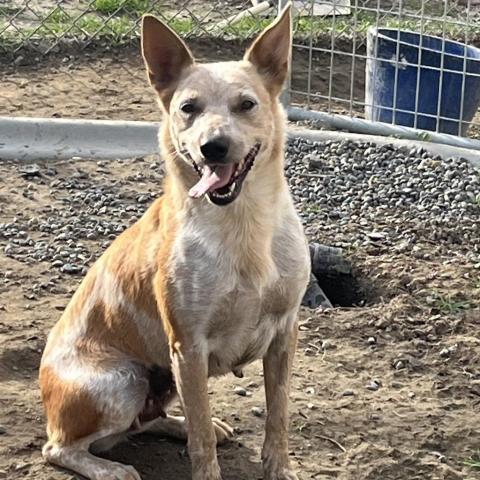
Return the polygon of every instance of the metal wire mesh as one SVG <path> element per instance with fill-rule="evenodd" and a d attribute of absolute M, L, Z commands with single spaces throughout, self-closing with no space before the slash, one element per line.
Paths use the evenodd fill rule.
<path fill-rule="evenodd" d="M 480 0 L 294 0 L 294 42 L 289 102 L 330 115 L 402 125 L 425 130 L 424 139 L 428 139 L 428 130 L 456 134 L 480 137 L 480 115 L 469 116 L 476 101 L 480 102 L 480 55 L 476 58 L 471 47 L 480 46 Z M 139 20 L 144 13 L 152 13 L 163 19 L 185 38 L 200 59 L 212 61 L 241 56 L 246 43 L 271 21 L 284 1 L 216 1 L 198 0 L 166 2 L 159 0 L 7 0 L 0 4 L 0 71 L 3 87 L 0 91 L 0 105 L 3 115 L 56 116 L 75 116 L 92 118 L 153 119 L 158 117 L 147 88 L 141 59 L 138 52 Z M 404 38 L 404 32 L 415 32 L 415 41 Z M 435 81 L 426 81 L 428 71 L 436 73 Z M 429 41 L 432 36 L 439 37 L 434 49 Z M 458 42 L 455 53 L 449 52 L 452 41 Z M 388 56 L 383 53 L 385 42 L 389 43 Z M 437 64 L 427 60 L 434 52 Z M 425 109 L 426 97 L 432 99 Z"/>
<path fill-rule="evenodd" d="M 151 120 L 158 119 L 158 110 L 145 80 L 145 74 L 139 50 L 140 19 L 143 14 L 151 13 L 163 20 L 187 40 L 198 58 L 208 61 L 231 58 L 236 53 L 240 59 L 244 39 L 253 38 L 276 14 L 276 8 L 268 8 L 264 15 L 245 12 L 254 5 L 248 0 L 220 1 L 190 0 L 165 1 L 155 0 L 8 0 L 0 4 L 0 71 L 3 87 L 0 91 L 0 115 L 75 117 L 106 119 Z"/>
<path fill-rule="evenodd" d="M 425 130 L 419 137 L 429 140 L 428 131 L 457 135 L 480 136 L 480 116 L 476 111 L 480 101 L 480 50 L 474 47 L 480 47 L 480 2 L 472 0 L 459 1 L 377 0 L 352 0 L 349 5 L 337 0 L 333 3 L 321 0 L 309 0 L 302 4 L 303 16 L 297 15 L 294 51 L 294 74 L 299 80 L 293 83 L 292 96 L 297 103 L 331 114 L 385 122 Z M 322 8 L 328 9 L 326 14 L 319 14 Z"/>

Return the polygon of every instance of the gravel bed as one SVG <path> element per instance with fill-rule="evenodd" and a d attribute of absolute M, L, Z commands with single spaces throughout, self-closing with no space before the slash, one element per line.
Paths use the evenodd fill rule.
<path fill-rule="evenodd" d="M 327 244 L 345 247 L 371 246 L 381 248 L 393 248 L 398 252 L 416 252 L 420 256 L 428 256 L 419 245 L 427 243 L 437 250 L 471 253 L 472 260 L 479 261 L 480 245 L 480 173 L 467 160 L 444 159 L 433 157 L 421 148 L 406 149 L 390 145 L 378 146 L 372 143 L 342 142 L 313 142 L 297 139 L 288 144 L 286 173 L 309 237 L 319 238 Z"/>
<path fill-rule="evenodd" d="M 410 252 L 421 258 L 426 258 L 435 250 L 467 254 L 475 264 L 480 261 L 480 174 L 465 160 L 432 158 L 421 149 L 401 149 L 391 146 L 378 146 L 369 143 L 331 142 L 314 143 L 296 138 L 288 144 L 286 172 L 298 208 L 309 237 L 330 245 L 352 248 L 391 249 L 397 252 Z M 5 223 L 0 223 L 0 248 L 6 256 L 28 263 L 47 261 L 55 269 L 67 274 L 83 274 L 90 263 L 118 234 L 140 217 L 157 193 L 145 192 L 141 182 L 150 178 L 158 186 L 162 175 L 161 164 L 131 159 L 133 175 L 120 180 L 115 178 L 115 171 L 108 170 L 109 162 L 98 162 L 96 172 L 108 174 L 109 182 L 99 182 L 95 172 L 78 171 L 66 178 L 50 166 L 12 167 L 12 171 L 26 179 L 23 196 L 33 196 L 37 184 L 48 185 L 52 204 L 41 208 L 32 215 L 20 215 Z"/>

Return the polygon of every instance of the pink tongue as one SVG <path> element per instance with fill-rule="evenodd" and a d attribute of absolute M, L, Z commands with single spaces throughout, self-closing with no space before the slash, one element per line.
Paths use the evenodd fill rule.
<path fill-rule="evenodd" d="M 234 164 L 232 163 L 224 166 L 216 166 L 214 171 L 207 164 L 203 169 L 201 179 L 189 190 L 189 197 L 198 198 L 207 193 L 222 187 L 228 184 L 233 174 Z"/>

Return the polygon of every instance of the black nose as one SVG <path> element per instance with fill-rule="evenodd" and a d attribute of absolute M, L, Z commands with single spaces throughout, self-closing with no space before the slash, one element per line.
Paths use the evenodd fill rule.
<path fill-rule="evenodd" d="M 225 160 L 229 149 L 230 142 L 228 138 L 224 136 L 217 136 L 210 139 L 200 147 L 201 152 L 203 155 L 206 161 L 213 162 L 221 162 Z"/>

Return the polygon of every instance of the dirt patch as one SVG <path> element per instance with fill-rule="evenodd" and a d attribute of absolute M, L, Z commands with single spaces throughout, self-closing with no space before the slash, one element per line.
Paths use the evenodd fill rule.
<path fill-rule="evenodd" d="M 375 301 L 360 308 L 339 308 L 325 313 L 301 310 L 300 339 L 291 395 L 291 459 L 301 479 L 380 480 L 455 480 L 480 478 L 479 473 L 464 466 L 463 461 L 476 453 L 480 440 L 478 429 L 480 400 L 480 342 L 477 331 L 480 325 L 480 281 L 478 267 L 456 255 L 439 255 L 427 260 L 393 252 L 372 253 L 360 248 L 351 257 L 359 276 L 384 289 L 373 297 Z M 43 464 L 39 453 L 45 438 L 45 425 L 38 394 L 37 367 L 46 336 L 80 281 L 82 274 L 66 274 L 45 261 L 28 258 L 20 262 L 2 253 L 10 239 L 0 237 L 0 479 L 72 479 L 70 474 Z M 43 165 L 40 177 L 23 178 L 15 165 L 0 165 L 0 223 L 25 222 L 28 236 L 56 246 L 59 232 L 33 228 L 54 212 L 57 216 L 69 211 L 65 196 L 74 198 L 77 192 L 68 182 L 64 197 L 54 193 L 57 184 L 77 178 L 85 189 L 110 185 L 121 204 L 135 215 L 149 204 L 138 200 L 158 195 L 162 173 L 156 158 L 96 164 L 86 161 Z M 260 363 L 250 366 L 242 380 L 230 376 L 210 382 L 213 412 L 237 428 L 236 440 L 218 451 L 226 480 L 261 478 L 260 453 L 265 422 L 252 414 L 252 407 L 265 407 Z M 108 453 L 109 458 L 135 465 L 144 480 L 189 478 L 189 464 L 184 445 L 149 436 L 140 436 Z M 78 241 L 92 255 L 86 262 L 91 263 L 114 235 L 104 231 L 99 238 Z M 74 214 L 81 217 L 93 208 L 91 203 L 77 202 Z M 253 395 L 243 398 L 233 392 L 236 385 L 244 386 Z M 423 243 L 419 248 L 428 252 L 432 246 Z M 102 218 L 109 218 L 108 207 Z M 326 238 L 315 238 L 325 244 Z"/>
<path fill-rule="evenodd" d="M 159 116 L 153 92 L 148 86 L 138 44 L 121 49 L 104 52 L 88 48 L 80 52 L 76 51 L 50 55 L 41 59 L 36 55 L 25 56 L 19 66 L 11 63 L 2 66 L 0 60 L 0 77 L 3 86 L 0 95 L 0 103 L 4 115 L 22 116 L 81 118 L 132 120 L 158 120 Z M 332 87 L 331 96 L 337 98 L 350 98 L 351 90 L 354 100 L 363 101 L 365 78 L 363 60 L 352 63 L 348 55 L 335 55 L 332 66 L 332 78 L 330 74 L 330 56 L 321 52 L 315 52 L 310 62 L 308 49 L 299 47 L 294 49 L 292 84 L 294 102 L 305 104 L 309 102 L 324 109 L 332 108 L 336 113 L 347 113 L 352 109 L 361 114 L 364 108 L 346 101 L 329 102 L 325 99 L 313 97 L 307 102 L 309 93 L 328 97 L 330 83 Z M 196 39 L 188 42 L 199 61 L 218 61 L 232 59 L 232 51 L 238 52 L 239 59 L 250 42 L 229 41 L 208 39 Z M 336 48 L 349 48 L 345 45 Z M 330 46 L 325 42 L 325 49 Z M 309 82 L 309 69 L 311 73 Z"/>

